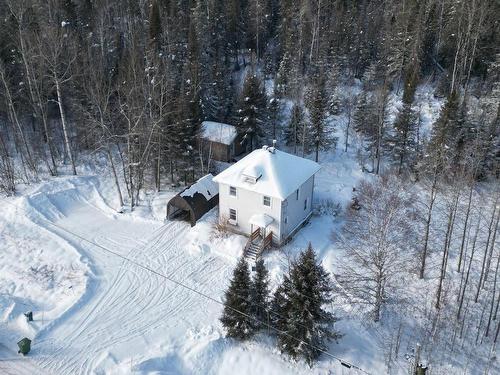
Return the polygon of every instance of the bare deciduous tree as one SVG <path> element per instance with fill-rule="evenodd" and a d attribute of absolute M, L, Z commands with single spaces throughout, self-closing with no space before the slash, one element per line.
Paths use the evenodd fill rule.
<path fill-rule="evenodd" d="M 346 253 L 340 259 L 338 279 L 358 303 L 370 306 L 374 321 L 378 321 L 381 316 L 383 305 L 398 295 L 394 292 L 403 287 L 400 277 L 408 270 L 409 261 L 414 253 L 418 228 L 415 224 L 414 196 L 408 186 L 403 186 L 402 182 L 394 177 L 384 176 L 374 183 L 364 182 L 360 185 L 358 192 L 358 198 L 361 205 L 361 210 L 350 210 L 345 226 L 337 238 L 340 248 Z"/>

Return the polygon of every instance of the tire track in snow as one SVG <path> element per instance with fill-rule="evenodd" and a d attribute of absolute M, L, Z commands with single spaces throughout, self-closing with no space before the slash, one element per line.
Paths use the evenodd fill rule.
<path fill-rule="evenodd" d="M 177 290 L 177 287 L 163 288 L 157 288 L 158 284 L 157 276 L 149 274 L 146 270 L 132 273 L 127 272 L 129 283 L 133 274 L 135 280 L 147 280 L 148 289 L 144 291 L 149 292 L 152 286 L 156 289 L 153 294 L 147 293 L 146 295 L 151 295 L 146 304 L 142 304 L 141 309 L 161 306 L 162 311 L 158 311 L 157 317 L 163 314 L 172 315 L 184 310 L 195 303 L 192 298 L 188 298 Z M 184 258 L 184 250 L 178 247 L 176 241 L 169 241 L 172 243 L 166 248 L 157 245 L 163 245 L 166 239 L 178 238 L 180 233 L 176 233 L 172 234 L 170 230 L 167 236 L 161 236 L 155 241 L 151 247 L 157 257 L 149 259 L 149 263 L 161 261 L 160 266 L 171 266 L 166 268 L 169 272 L 172 265 L 172 261 L 175 261 L 176 270 L 181 269 L 197 261 L 196 257 L 188 261 L 185 260 L 179 264 L 178 260 Z M 134 319 L 129 319 L 125 322 L 120 318 L 115 316 L 113 319 L 117 319 L 121 321 L 123 327 L 126 328 L 126 333 L 118 337 L 100 340 L 100 348 L 92 351 L 96 356 L 104 349 L 120 341 L 142 333 L 147 330 L 160 326 L 162 323 L 160 319 L 146 324 L 143 323 L 136 328 L 130 328 L 130 324 L 135 324 L 144 320 L 140 314 L 136 314 Z M 90 359 L 91 356 L 87 349 L 96 344 L 94 343 L 85 347 L 77 353 L 72 353 L 73 363 L 60 364 L 53 367 L 62 373 L 68 371 L 74 373 L 76 369 L 75 367 L 78 357 L 82 354 L 88 358 L 80 368 L 81 372 L 92 371 L 94 360 Z M 114 328 L 112 323 L 101 328 L 99 332 L 94 332 L 93 337 L 99 337 L 100 332 L 107 332 Z M 205 263 L 198 262 L 199 266 L 188 274 L 189 275 L 203 271 L 206 267 Z M 169 299 L 177 302 L 166 311 L 164 302 Z M 137 288 L 127 294 L 127 296 L 135 294 L 136 299 L 131 302 L 137 302 L 137 293 Z M 124 273 L 122 272 L 114 278 L 119 281 L 123 278 Z M 114 302 L 110 300 L 111 311 L 116 307 Z M 116 299 L 123 299 L 123 295 L 116 295 Z M 67 348 L 60 354 L 63 355 L 67 354 Z M 152 279 L 156 280 L 154 286 L 152 283 Z M 187 230 L 185 224 L 182 231 Z M 138 250 L 140 256 L 143 253 Z M 161 284 L 166 282 L 162 279 Z M 171 256 L 175 254 L 175 258 Z M 137 255 L 133 257 L 137 259 Z M 129 267 L 126 271 L 130 271 Z"/>
<path fill-rule="evenodd" d="M 61 324 L 43 333 L 44 339 L 37 341 L 38 352 L 35 360 L 52 374 L 92 373 L 102 360 L 103 354 L 109 350 L 162 327 L 168 336 L 167 327 L 176 326 L 178 321 L 186 321 L 185 311 L 190 311 L 206 302 L 174 285 L 122 259 L 117 262 L 99 249 L 80 240 L 76 241 L 72 236 L 47 226 L 40 226 L 76 244 L 91 258 L 96 274 L 96 293 Z M 227 264 L 212 256 L 187 254 L 182 247 L 181 240 L 190 229 L 185 223 L 169 222 L 153 231 L 143 239 L 134 237 L 134 231 L 128 232 L 127 228 L 135 226 L 133 222 L 111 217 L 88 202 L 79 202 L 82 207 L 73 207 L 71 214 L 57 221 L 59 225 L 101 245 L 169 275 L 179 275 L 178 280 L 192 285 L 195 279 L 195 288 L 208 289 L 221 278 L 221 271 L 227 270 Z M 96 221 L 93 226 L 75 226 L 75 221 Z"/>
<path fill-rule="evenodd" d="M 110 299 L 114 296 L 118 299 L 124 299 L 123 295 L 116 295 L 117 285 L 122 281 L 124 276 L 128 273 L 137 271 L 125 266 L 126 260 L 121 260 L 117 270 L 110 284 L 106 286 L 104 292 L 97 301 L 89 301 L 90 305 L 90 311 L 85 311 L 86 315 L 82 321 L 66 335 L 58 347 L 45 360 L 42 366 L 56 370 L 61 370 L 61 363 L 66 359 L 68 363 L 78 358 L 78 352 L 72 355 L 73 360 L 68 360 L 67 354 L 77 340 L 82 335 L 84 331 L 89 329 L 90 323 L 103 314 L 108 313 L 107 309 L 101 312 L 103 306 L 109 305 Z M 160 239 L 170 230 L 170 225 L 164 226 L 153 232 L 153 239 L 158 238 L 157 243 L 159 243 Z M 101 249 L 97 249 L 89 248 L 88 251 L 92 253 L 96 253 L 98 259 Z M 133 247 L 126 252 L 129 257 L 138 247 Z M 138 287 L 134 289 L 127 288 L 127 295 L 133 294 Z M 147 245 L 147 241 L 138 249 L 143 251 Z M 62 357 L 60 361 L 53 361 L 58 357 Z M 131 236 L 125 236 L 129 241 Z M 119 243 L 121 247 L 124 243 Z M 97 264 L 101 268 L 102 264 Z M 58 366 L 55 362 L 60 362 Z M 87 332 L 86 337 L 90 336 Z M 139 250 L 137 254 L 142 253 Z M 97 239 L 96 243 L 100 244 Z M 104 328 L 109 330 L 109 327 Z"/>

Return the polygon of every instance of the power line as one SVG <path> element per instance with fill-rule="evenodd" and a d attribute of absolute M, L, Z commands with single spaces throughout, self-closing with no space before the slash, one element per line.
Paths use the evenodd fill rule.
<path fill-rule="evenodd" d="M 353 368 L 366 374 L 370 375 L 370 373 L 355 365 L 338 357 L 323 349 L 314 345 L 307 343 L 296 337 L 269 324 L 230 306 L 225 306 L 223 302 L 200 291 L 194 288 L 157 271 L 124 255 L 118 253 L 92 241 L 70 230 L 43 218 L 38 219 L 49 224 L 83 241 L 93 245 L 136 266 L 156 275 L 177 285 L 224 307 L 226 307 L 243 316 L 254 320 L 260 323 L 267 328 L 271 329 L 276 332 L 286 336 L 300 343 L 308 346 L 329 357 L 339 361 L 342 366 L 349 368 Z M 4 200 L 4 202 L 9 204 L 29 215 L 29 212 L 11 202 Z"/>

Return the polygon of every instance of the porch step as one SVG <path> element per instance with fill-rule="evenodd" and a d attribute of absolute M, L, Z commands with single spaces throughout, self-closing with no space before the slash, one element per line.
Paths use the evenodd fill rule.
<path fill-rule="evenodd" d="M 248 248 L 245 254 L 245 257 L 251 260 L 256 260 L 258 255 L 260 251 L 260 246 L 257 244 L 252 243 Z"/>

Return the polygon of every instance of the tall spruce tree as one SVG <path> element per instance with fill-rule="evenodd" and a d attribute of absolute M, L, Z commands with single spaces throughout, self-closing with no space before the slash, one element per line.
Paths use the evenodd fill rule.
<path fill-rule="evenodd" d="M 294 150 L 294 154 L 297 154 L 298 145 L 302 143 L 302 134 L 304 134 L 305 126 L 304 117 L 304 113 L 301 105 L 296 102 L 292 108 L 290 119 L 287 126 L 285 130 L 285 134 L 286 144 L 289 146 L 293 146 Z"/>
<path fill-rule="evenodd" d="M 258 328 L 263 328 L 266 326 L 262 323 L 269 320 L 268 312 L 269 314 L 269 282 L 268 271 L 265 266 L 263 259 L 259 259 L 256 263 L 255 269 L 255 273 L 253 277 L 251 295 L 253 317 L 255 318 L 255 326 Z"/>
<path fill-rule="evenodd" d="M 311 86 L 306 94 L 306 106 L 309 112 L 310 131 L 308 136 L 310 139 L 310 143 L 313 145 L 315 153 L 315 161 L 319 161 L 319 151 L 328 149 L 335 141 L 331 134 L 334 130 L 326 128 L 326 121 L 328 101 L 325 88 L 325 80 L 321 71 L 314 75 Z"/>
<path fill-rule="evenodd" d="M 390 148 L 390 152 L 395 162 L 398 166 L 398 174 L 401 174 L 403 168 L 411 166 L 415 163 L 416 155 L 416 138 L 417 116 L 413 106 L 414 96 L 417 83 L 417 74 L 408 74 L 406 79 L 402 101 L 403 105 L 396 117 L 393 126 L 393 132 L 389 137 L 388 144 Z"/>
<path fill-rule="evenodd" d="M 370 120 L 370 117 L 373 116 L 373 109 L 368 99 L 368 95 L 366 90 L 363 90 L 359 96 L 356 102 L 355 107 L 353 118 L 353 122 L 354 128 L 357 132 L 364 133 L 367 131 L 367 124 Z"/>
<path fill-rule="evenodd" d="M 270 128 L 269 131 L 271 140 L 276 140 L 280 137 L 277 136 L 280 135 L 280 124 L 282 120 L 281 106 L 281 102 L 279 98 L 275 95 L 269 100 L 268 111 L 267 110 L 268 116 L 268 120 Z"/>
<path fill-rule="evenodd" d="M 428 159 L 433 164 L 443 165 L 443 163 L 448 164 L 450 160 L 452 160 L 456 154 L 457 148 L 456 139 L 457 141 L 457 123 L 459 108 L 459 94 L 455 91 L 450 94 L 441 110 L 440 114 L 432 129 L 431 136 L 427 149 Z"/>
<path fill-rule="evenodd" d="M 264 126 L 267 117 L 266 114 L 267 99 L 262 82 L 256 74 L 251 73 L 246 76 L 236 113 L 236 116 L 238 131 L 245 136 L 250 146 L 250 150 L 253 150 L 264 135 Z"/>
<path fill-rule="evenodd" d="M 310 243 L 308 248 L 300 254 L 299 258 L 292 264 L 289 275 L 290 285 L 283 288 L 282 292 L 286 302 L 281 304 L 285 306 L 286 320 L 284 333 L 278 333 L 278 344 L 281 350 L 294 358 L 303 357 L 306 361 L 311 366 L 320 355 L 322 350 L 326 350 L 326 342 L 333 339 L 337 340 L 341 338 L 341 334 L 333 329 L 333 325 L 337 320 L 332 313 L 323 309 L 324 305 L 333 302 L 332 290 L 329 275 L 317 261 L 313 248 Z"/>
<path fill-rule="evenodd" d="M 248 266 L 246 260 L 242 256 L 233 272 L 233 276 L 228 289 L 225 294 L 224 309 L 223 314 L 220 320 L 227 332 L 228 336 L 236 339 L 243 340 L 247 339 L 254 334 L 256 326 L 252 314 L 254 313 L 251 300 L 252 294 L 252 283 Z"/>
<path fill-rule="evenodd" d="M 151 7 L 149 23 L 149 33 L 150 43 L 152 47 L 158 51 L 160 48 L 161 43 L 162 25 L 158 3 L 157 1 L 153 1 Z"/>
<path fill-rule="evenodd" d="M 270 314 L 271 325 L 279 332 L 286 332 L 287 328 L 287 321 L 289 308 L 290 304 L 289 305 L 288 295 L 290 295 L 292 286 L 289 278 L 286 274 L 282 283 L 278 287 L 274 293 L 271 303 Z"/>

